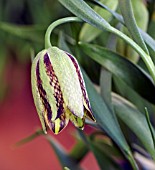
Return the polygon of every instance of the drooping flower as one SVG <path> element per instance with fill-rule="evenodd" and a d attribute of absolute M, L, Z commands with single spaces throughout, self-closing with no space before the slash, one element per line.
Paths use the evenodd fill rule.
<path fill-rule="evenodd" d="M 91 119 L 91 120 L 95 121 L 91 108 L 84 82 L 78 63 L 74 57 L 70 54 L 55 47 L 50 47 L 49 49 L 39 52 L 33 61 L 31 71 L 31 77 L 32 91 L 35 105 L 44 131 L 45 133 L 48 126 L 56 135 L 63 130 L 66 126 L 70 120 L 77 128 L 83 129 L 85 122 L 85 118 Z"/>

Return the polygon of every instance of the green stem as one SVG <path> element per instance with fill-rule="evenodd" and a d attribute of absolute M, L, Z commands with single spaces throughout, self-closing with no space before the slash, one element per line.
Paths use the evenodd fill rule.
<path fill-rule="evenodd" d="M 131 153 L 128 153 L 128 159 L 132 166 L 133 170 L 139 170 L 139 169 Z"/>
<path fill-rule="evenodd" d="M 154 131 L 150 121 L 149 114 L 147 108 L 145 106 L 145 114 L 147 123 L 150 130 L 150 131 L 152 138 L 154 147 L 155 149 L 155 140 Z"/>
<path fill-rule="evenodd" d="M 75 161 L 79 163 L 85 156 L 89 151 L 89 150 L 85 143 L 81 140 L 77 142 L 77 143 L 72 150 L 69 155 L 73 158 L 75 159 L 73 160 L 77 160 Z"/>
<path fill-rule="evenodd" d="M 36 132 L 29 136 L 19 141 L 15 144 L 15 147 L 18 147 L 27 143 L 31 141 L 41 135 L 44 135 L 45 134 L 43 130 L 42 129 L 38 129 L 37 131 L 36 129 Z"/>
<path fill-rule="evenodd" d="M 125 34 L 111 26 L 107 28 L 107 32 L 108 31 L 115 34 L 124 40 L 130 45 L 139 53 L 147 67 L 151 75 L 154 82 L 155 84 L 155 67 L 152 60 L 150 56 L 144 52 L 140 46 L 127 36 Z M 52 46 L 50 41 L 50 37 L 51 33 L 55 27 L 61 24 L 69 22 L 82 22 L 82 20 L 77 17 L 65 17 L 67 18 L 63 18 L 56 21 L 51 24 L 48 28 L 45 35 L 45 48 L 48 48 Z"/>
<path fill-rule="evenodd" d="M 144 52 L 140 46 L 127 36 L 120 31 L 116 29 L 113 27 L 111 27 L 108 31 L 115 34 L 124 40 L 136 50 L 134 51 L 137 51 L 140 55 L 147 67 L 151 75 L 154 82 L 155 84 L 155 67 L 153 62 L 150 56 Z"/>
<path fill-rule="evenodd" d="M 115 34 L 127 42 L 131 47 L 137 51 L 143 60 L 147 67 L 151 75 L 154 82 L 155 84 L 155 67 L 152 60 L 150 56 L 144 52 L 140 46 L 127 36 L 125 34 L 111 26 L 109 26 L 105 28 L 105 26 L 103 26 L 103 29 L 106 29 L 107 31 Z M 51 24 L 48 28 L 45 35 L 45 48 L 48 48 L 52 46 L 50 41 L 50 37 L 51 33 L 55 27 L 60 25 L 64 23 L 71 22 L 82 22 L 82 20 L 77 17 L 65 17 L 67 18 L 63 18 L 56 21 Z"/>
<path fill-rule="evenodd" d="M 64 23 L 71 22 L 82 22 L 82 20 L 77 17 L 65 17 L 67 18 L 63 18 L 56 21 L 51 24 L 47 29 L 45 36 L 45 48 L 48 48 L 52 46 L 50 41 L 50 37 L 51 33 L 55 27 L 56 27 Z"/>

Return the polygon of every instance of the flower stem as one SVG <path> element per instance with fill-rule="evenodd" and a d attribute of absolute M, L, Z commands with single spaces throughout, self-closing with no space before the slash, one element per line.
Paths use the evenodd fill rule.
<path fill-rule="evenodd" d="M 107 31 L 112 33 L 120 37 L 121 38 L 137 51 L 137 52 L 141 57 L 146 65 L 152 77 L 154 83 L 155 85 L 155 67 L 153 62 L 150 56 L 144 52 L 142 48 L 130 38 L 126 35 L 120 31 L 115 28 L 111 26 L 107 28 L 106 29 Z M 56 21 L 51 24 L 48 28 L 45 35 L 45 48 L 48 48 L 52 46 L 50 41 L 50 37 L 51 33 L 55 27 L 60 25 L 64 23 L 71 22 L 82 22 L 82 20 L 80 18 L 76 17 L 65 17 L 67 18 L 63 18 Z M 105 29 L 105 27 L 104 25 L 103 29 Z"/>
<path fill-rule="evenodd" d="M 144 52 L 140 46 L 127 36 L 120 31 L 116 29 L 113 27 L 111 27 L 109 31 L 108 29 L 108 31 L 115 34 L 127 42 L 130 46 L 134 48 L 141 57 L 146 65 L 151 75 L 155 85 L 155 67 L 153 62 L 150 56 Z"/>
<path fill-rule="evenodd" d="M 132 155 L 133 154 L 129 152 L 127 158 L 128 156 L 128 159 L 132 166 L 133 170 L 139 170 L 139 169 Z"/>
<path fill-rule="evenodd" d="M 64 23 L 71 22 L 82 22 L 82 20 L 77 17 L 68 17 L 64 18 L 57 20 L 50 25 L 47 29 L 46 33 L 45 34 L 45 48 L 48 48 L 52 46 L 51 42 L 50 41 L 50 37 L 52 32 L 54 28 Z"/>

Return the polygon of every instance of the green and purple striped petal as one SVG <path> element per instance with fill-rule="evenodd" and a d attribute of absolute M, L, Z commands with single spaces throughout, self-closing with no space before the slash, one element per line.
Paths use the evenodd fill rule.
<path fill-rule="evenodd" d="M 34 101 L 42 126 L 44 131 L 46 132 L 46 125 L 56 134 L 62 131 L 66 126 L 70 120 L 77 128 L 84 129 L 85 117 L 87 117 L 95 122 L 92 112 L 90 104 L 86 90 L 83 78 L 81 73 L 80 68 L 75 58 L 71 55 L 61 50 L 56 47 L 52 47 L 42 51 L 37 55 L 32 64 L 31 74 L 31 78 L 32 90 Z"/>
<path fill-rule="evenodd" d="M 83 104 L 86 111 L 85 114 L 86 112 L 85 116 L 89 119 L 95 121 L 96 121 L 93 115 L 91 107 L 88 96 L 86 89 L 84 80 L 79 66 L 77 61 L 71 54 L 67 53 L 66 53 L 70 58 L 74 65 L 76 69 L 77 74 L 79 79 L 80 85 L 82 91 L 83 97 Z"/>

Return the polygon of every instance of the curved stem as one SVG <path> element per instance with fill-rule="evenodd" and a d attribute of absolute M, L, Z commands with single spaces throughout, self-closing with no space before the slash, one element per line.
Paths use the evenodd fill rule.
<path fill-rule="evenodd" d="M 151 75 L 154 82 L 155 84 L 155 67 L 153 62 L 150 56 L 144 52 L 142 48 L 136 43 L 131 39 L 123 33 L 115 28 L 111 26 L 107 28 L 106 29 L 107 31 L 115 34 L 124 40 L 132 47 L 137 51 L 143 60 L 147 67 Z M 48 48 L 52 46 L 50 41 L 50 37 L 51 33 L 55 27 L 60 25 L 64 23 L 71 22 L 82 22 L 82 20 L 80 18 L 76 17 L 65 17 L 67 18 L 63 18 L 56 21 L 51 24 L 48 28 L 45 35 L 45 48 Z M 105 25 L 104 28 L 105 29 Z"/>
<path fill-rule="evenodd" d="M 109 31 L 108 29 L 108 31 L 115 34 L 124 40 L 132 47 L 134 47 L 132 48 L 136 50 L 134 51 L 138 51 L 137 52 L 141 57 L 146 65 L 151 75 L 155 85 L 155 67 L 153 62 L 150 56 L 144 52 L 140 46 L 127 36 L 120 31 L 116 29 L 113 27 L 111 27 Z"/>
<path fill-rule="evenodd" d="M 56 27 L 64 23 L 71 22 L 84 22 L 82 20 L 77 17 L 67 17 L 65 18 L 64 18 L 57 20 L 50 25 L 47 29 L 46 33 L 45 34 L 45 48 L 48 48 L 52 46 L 51 42 L 50 41 L 50 37 L 51 33 L 55 27 Z"/>
<path fill-rule="evenodd" d="M 129 152 L 128 155 L 128 159 L 132 166 L 133 170 L 139 170 L 139 169 L 135 160 L 133 157 L 131 152 Z"/>

